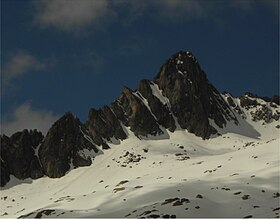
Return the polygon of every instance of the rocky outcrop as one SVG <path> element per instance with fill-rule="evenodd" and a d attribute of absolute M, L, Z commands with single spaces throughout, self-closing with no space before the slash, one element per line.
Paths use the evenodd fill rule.
<path fill-rule="evenodd" d="M 158 123 L 156 119 L 152 114 L 147 105 L 145 105 L 144 100 L 140 93 L 134 92 L 128 88 L 126 86 L 117 100 L 117 104 L 114 105 L 113 110 L 117 115 L 119 114 L 122 121 L 125 126 L 129 126 L 131 130 L 136 136 L 140 136 L 155 135 L 163 133 L 159 127 Z"/>
<path fill-rule="evenodd" d="M 108 141 L 112 138 L 114 137 L 117 139 L 122 140 L 126 138 L 127 136 L 124 131 L 122 127 L 120 122 L 109 106 L 105 106 L 98 110 L 92 109 L 91 109 L 89 113 L 88 121 L 87 122 L 87 126 L 92 136 L 95 143 L 99 145 L 103 145 L 104 148 L 105 146 L 106 142 L 102 139 L 104 139 Z"/>
<path fill-rule="evenodd" d="M 271 99 L 272 104 L 273 103 L 277 103 L 275 104 L 280 105 L 280 96 L 278 95 L 274 95 Z"/>
<path fill-rule="evenodd" d="M 1 180 L 0 184 L 2 188 L 4 186 L 9 182 L 10 178 L 10 175 L 9 170 L 6 164 L 2 158 L 0 158 L 1 170 Z"/>
<path fill-rule="evenodd" d="M 243 107 L 247 109 L 251 108 L 252 107 L 256 107 L 258 104 L 256 100 L 251 98 L 252 97 L 246 96 L 248 95 L 244 95 L 239 98 L 240 99 L 240 103 L 241 107 Z"/>
<path fill-rule="evenodd" d="M 257 106 L 259 104 L 256 101 L 256 99 L 260 99 L 265 101 L 266 102 L 270 102 L 272 106 L 274 104 L 280 105 L 280 97 L 279 95 L 275 95 L 271 98 L 264 96 L 259 96 L 250 92 L 246 92 L 241 96 L 239 97 L 241 104 L 242 107 L 246 107 L 248 108 Z"/>
<path fill-rule="evenodd" d="M 277 96 L 273 96 L 272 98 L 266 97 L 261 97 L 256 95 L 249 92 L 246 92 L 245 94 L 239 97 L 240 103 L 240 105 L 243 109 L 244 110 L 248 111 L 251 116 L 251 119 L 256 122 L 259 121 L 263 121 L 263 124 L 268 123 L 270 123 L 274 121 L 278 121 L 280 117 L 280 113 L 277 109 L 278 107 L 277 100 Z"/>
<path fill-rule="evenodd" d="M 172 132 L 176 129 L 175 122 L 173 118 L 172 113 L 167 103 L 163 103 L 153 92 L 152 87 L 158 91 L 157 87 L 158 86 L 151 81 L 147 80 L 142 80 L 140 83 L 138 90 L 145 99 L 146 99 L 149 106 L 152 112 L 156 118 L 159 124 L 163 126 L 164 128 L 168 129 Z"/>
<path fill-rule="evenodd" d="M 210 135 L 218 132 L 209 124 L 209 119 L 211 119 L 221 128 L 225 126 L 227 120 L 233 120 L 237 121 L 230 108 L 226 102 L 223 99 L 220 94 L 208 80 L 205 74 L 200 67 L 195 57 L 189 52 L 178 52 L 165 62 L 155 79 L 155 82 L 163 92 L 164 95 L 169 99 L 171 106 L 171 110 L 176 117 L 181 128 L 186 129 L 190 132 L 205 139 L 210 137 Z"/>
<path fill-rule="evenodd" d="M 69 170 L 71 165 L 75 167 L 86 166 L 90 165 L 92 157 L 88 156 L 81 151 L 86 150 L 92 153 L 97 153 L 98 151 L 92 140 L 88 135 L 87 130 L 84 125 L 80 122 L 78 118 L 74 117 L 71 113 L 67 113 L 55 122 L 48 132 L 45 138 L 40 147 L 39 152 L 39 157 L 45 174 L 50 177 L 55 178 L 63 176 Z"/>
<path fill-rule="evenodd" d="M 10 137 L 4 136 L 6 135 L 1 136 L 1 185 L 5 185 L 9 178 L 10 173 L 19 179 L 25 179 L 29 177 L 35 179 L 43 176 L 42 168 L 35 153 L 35 151 L 43 139 L 42 133 L 35 130 L 30 131 L 24 130 L 22 132 L 18 132 L 14 134 Z"/>

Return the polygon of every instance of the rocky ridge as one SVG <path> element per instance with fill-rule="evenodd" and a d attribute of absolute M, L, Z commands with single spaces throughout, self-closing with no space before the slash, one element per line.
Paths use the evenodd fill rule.
<path fill-rule="evenodd" d="M 75 168 L 78 167 L 91 165 L 93 156 L 90 156 L 91 153 L 93 155 L 99 152 L 88 135 L 87 130 L 83 124 L 76 118 L 70 113 L 67 113 L 57 121 L 53 125 L 48 132 L 41 145 L 38 152 L 39 158 L 41 162 L 42 168 L 44 172 L 47 176 L 55 178 L 63 176 L 70 169 L 71 165 Z"/>
<path fill-rule="evenodd" d="M 39 178 L 45 175 L 54 178 L 63 176 L 72 168 L 91 165 L 94 157 L 105 149 L 109 149 L 107 142 L 120 141 L 128 137 L 126 130 L 128 127 L 138 138 L 161 135 L 167 131 L 173 132 L 177 129 L 185 129 L 199 137 L 207 139 L 219 132 L 215 127 L 226 128 L 228 121 L 238 126 L 241 119 L 250 119 L 257 122 L 269 123 L 279 119 L 279 95 L 272 98 L 262 97 L 247 93 L 238 98 L 234 98 L 228 93 L 222 94 L 209 82 L 204 72 L 201 68 L 197 60 L 192 53 L 180 51 L 171 56 L 161 67 L 154 80 L 142 80 L 135 91 L 125 87 L 118 98 L 114 102 L 99 109 L 90 109 L 87 122 L 83 124 L 72 113 L 67 113 L 54 123 L 45 137 L 38 131 L 24 131 L 16 133 L 10 137 L 1 135 L 1 186 L 5 185 L 10 179 L 10 174 L 19 179 L 24 179 L 30 177 L 34 179 Z M 250 113 L 250 118 L 246 117 L 245 111 Z"/>

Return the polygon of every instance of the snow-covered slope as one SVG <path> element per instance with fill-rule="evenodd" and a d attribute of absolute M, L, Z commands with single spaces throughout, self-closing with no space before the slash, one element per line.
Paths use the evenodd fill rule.
<path fill-rule="evenodd" d="M 155 217 L 159 216 L 194 217 L 274 217 L 279 215 L 279 129 L 275 129 L 276 121 L 267 125 L 254 123 L 254 128 L 261 135 L 254 138 L 232 132 L 225 133 L 207 140 L 203 140 L 178 128 L 174 133 L 168 131 L 165 135 L 153 140 L 140 139 L 127 129 L 129 138 L 117 145 L 109 144 L 111 148 L 95 158 L 91 166 L 72 170 L 62 178 L 54 179 L 45 177 L 33 181 L 28 179 L 23 181 L 13 178 L 1 191 L 1 217 L 35 216 L 52 217 Z"/>

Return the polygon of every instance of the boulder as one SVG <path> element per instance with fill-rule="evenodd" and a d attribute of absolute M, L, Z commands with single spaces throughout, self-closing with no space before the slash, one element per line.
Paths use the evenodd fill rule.
<path fill-rule="evenodd" d="M 251 107 L 256 107 L 258 104 L 256 100 L 251 98 L 249 97 L 251 96 L 244 95 L 240 97 L 239 96 L 240 102 L 240 106 L 244 108 L 249 109 Z"/>

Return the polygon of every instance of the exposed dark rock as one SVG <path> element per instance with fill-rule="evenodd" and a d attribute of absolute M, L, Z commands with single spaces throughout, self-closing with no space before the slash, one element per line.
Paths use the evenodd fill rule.
<path fill-rule="evenodd" d="M 7 165 L 3 162 L 2 158 L 0 158 L 1 164 L 1 187 L 5 186 L 10 179 L 10 175 Z"/>
<path fill-rule="evenodd" d="M 170 198 L 165 200 L 161 205 L 165 205 L 173 202 L 178 201 L 181 199 L 177 197 L 175 198 Z"/>
<path fill-rule="evenodd" d="M 273 198 L 279 198 L 280 197 L 280 193 L 278 192 L 274 193 L 273 194 Z"/>
<path fill-rule="evenodd" d="M 237 120 L 231 112 L 231 110 L 220 94 L 208 80 L 205 74 L 201 69 L 195 57 L 190 52 L 178 52 L 171 57 L 161 68 L 155 80 L 161 90 L 163 90 L 163 94 L 169 99 L 171 105 L 171 109 L 174 115 L 178 118 L 178 122 L 182 129 L 186 129 L 190 132 L 205 139 L 217 132 L 209 123 L 208 118 L 212 119 L 221 128 L 226 125 L 226 120 Z"/>
<path fill-rule="evenodd" d="M 252 218 L 254 216 L 250 215 L 246 215 L 248 216 L 244 216 L 243 218 Z"/>
<path fill-rule="evenodd" d="M 110 149 L 109 145 L 105 143 L 102 143 L 102 149 L 106 150 Z"/>
<path fill-rule="evenodd" d="M 116 187 L 124 184 L 130 182 L 127 180 L 122 180 L 124 181 L 120 181 L 116 186 Z"/>
<path fill-rule="evenodd" d="M 265 105 L 264 105 L 260 107 L 262 108 L 258 108 L 255 112 L 251 112 L 253 122 L 254 121 L 258 121 L 263 120 L 267 123 L 269 123 L 273 121 L 274 120 L 278 121 L 280 117 L 280 113 L 276 112 L 277 113 L 273 113 L 271 109 Z"/>
<path fill-rule="evenodd" d="M 249 97 L 245 95 L 242 96 L 238 99 L 240 99 L 240 103 L 241 107 L 243 107 L 247 109 L 249 109 L 251 107 L 256 107 L 258 104 L 256 100 L 255 99 L 251 99 L 249 95 Z"/>
<path fill-rule="evenodd" d="M 244 200 L 246 200 L 250 198 L 250 195 L 243 195 L 242 198 Z"/>
<path fill-rule="evenodd" d="M 35 213 L 33 212 L 23 215 L 22 215 L 17 218 L 27 218 L 33 214 Z"/>
<path fill-rule="evenodd" d="M 170 111 L 170 110 L 166 104 L 165 105 L 154 95 L 152 91 L 151 86 L 159 86 L 148 80 L 141 80 L 140 84 L 138 89 L 141 94 L 147 101 L 152 112 L 155 116 L 156 117 L 159 124 L 173 132 L 175 130 L 176 126 L 175 127 L 175 122 Z"/>
<path fill-rule="evenodd" d="M 34 156 L 30 164 L 30 177 L 33 179 L 37 179 L 44 176 L 44 174 L 42 168 L 40 164 L 37 155 L 35 158 Z"/>
<path fill-rule="evenodd" d="M 114 193 L 125 190 L 125 187 L 120 187 L 122 188 L 115 188 L 113 189 Z"/>
<path fill-rule="evenodd" d="M 276 95 L 275 95 L 271 98 L 271 102 L 276 103 L 278 105 L 280 105 L 280 96 Z"/>
<path fill-rule="evenodd" d="M 73 166 L 76 167 L 88 166 L 92 164 L 92 163 L 91 159 L 86 159 L 83 157 L 82 157 L 77 153 L 76 153 L 73 158 L 72 161 Z"/>
<path fill-rule="evenodd" d="M 117 139 L 123 140 L 127 137 L 121 126 L 121 124 L 116 115 L 109 106 L 105 106 L 98 110 L 92 109 L 91 109 L 89 113 L 89 117 L 87 122 L 87 126 L 92 136 L 95 143 L 99 145 L 105 143 L 102 138 L 109 140 L 113 137 Z"/>
<path fill-rule="evenodd" d="M 227 97 L 227 100 L 230 106 L 234 108 L 235 106 L 236 108 L 236 105 L 231 97 Z"/>
<path fill-rule="evenodd" d="M 24 130 L 13 134 L 10 138 L 5 135 L 1 136 L 1 186 L 5 185 L 8 182 L 10 173 L 19 179 L 25 179 L 29 177 L 35 178 L 43 176 L 42 173 L 42 169 L 38 161 L 36 164 L 36 160 L 39 161 L 35 154 L 35 150 L 40 143 L 42 141 L 43 137 L 42 133 L 35 130 L 30 131 Z"/>
<path fill-rule="evenodd" d="M 258 98 L 258 96 L 257 95 L 252 93 L 253 92 L 245 92 L 244 95 L 245 95 L 252 98 Z"/>
<path fill-rule="evenodd" d="M 250 92 L 247 92 L 243 95 L 246 96 L 247 96 L 251 98 L 259 98 L 265 101 L 265 102 L 269 102 L 276 103 L 278 105 L 280 105 L 280 96 L 278 95 L 276 95 L 272 96 L 272 98 L 265 96 L 259 96 Z"/>
<path fill-rule="evenodd" d="M 49 215 L 53 212 L 55 212 L 55 210 L 47 209 L 45 210 L 40 211 L 36 214 L 35 218 L 40 218 L 44 216 L 45 215 Z"/>
<path fill-rule="evenodd" d="M 55 178 L 63 176 L 70 168 L 71 161 L 73 160 L 74 167 L 89 165 L 92 163 L 91 158 L 80 152 L 84 149 L 91 151 L 92 150 L 97 153 L 98 149 L 91 143 L 91 139 L 87 134 L 87 130 L 81 123 L 78 118 L 75 118 L 71 113 L 67 113 L 56 122 L 55 122 L 48 132 L 39 150 L 39 155 L 43 170 L 46 175 L 50 177 Z"/>
<path fill-rule="evenodd" d="M 185 198 L 180 199 L 176 200 L 173 204 L 173 206 L 180 206 L 184 204 L 185 203 L 189 203 L 190 202 L 189 199 Z"/>
<path fill-rule="evenodd" d="M 130 126 L 131 127 L 131 131 L 133 131 L 136 136 L 147 136 L 148 134 L 155 135 L 163 133 L 158 124 L 156 120 L 151 114 L 149 110 L 145 105 L 143 101 L 139 95 L 128 88 L 126 86 L 117 101 L 118 103 L 117 112 L 113 111 L 117 114 L 122 112 L 125 116 L 120 116 L 121 118 L 125 117 L 128 118 L 123 121 L 126 126 Z M 121 108 L 122 110 L 118 109 Z M 114 106 L 113 109 L 114 111 Z"/>
<path fill-rule="evenodd" d="M 159 218 L 160 216 L 161 215 L 152 214 L 147 216 L 149 218 Z"/>

